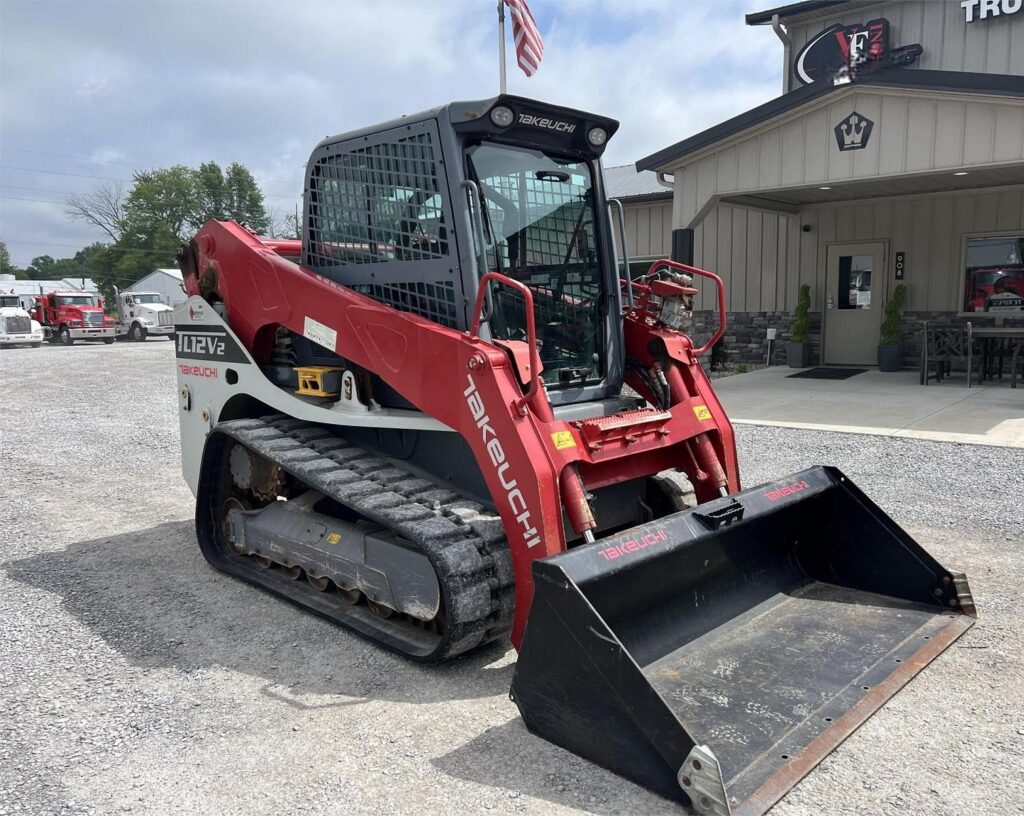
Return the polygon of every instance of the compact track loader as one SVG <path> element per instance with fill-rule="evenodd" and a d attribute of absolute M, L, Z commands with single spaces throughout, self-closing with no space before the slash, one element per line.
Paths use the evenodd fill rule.
<path fill-rule="evenodd" d="M 976 613 L 965 578 L 942 567 L 836 469 L 818 467 L 742 491 L 732 429 L 699 362 L 726 328 L 724 283 L 713 273 L 667 260 L 631 276 L 620 209 L 618 252 L 599 162 L 616 121 L 511 95 L 454 104 L 321 141 L 307 164 L 302 242 L 262 240 L 236 223 L 209 221 L 179 255 L 189 299 L 175 312 L 183 471 L 196 496 L 199 547 L 214 566 L 293 601 L 413 660 L 440 661 L 508 636 L 520 653 L 510 693 L 531 731 L 703 814 L 762 813 L 973 622 Z M 696 295 L 712 299 L 718 329 L 698 346 L 685 332 Z"/>

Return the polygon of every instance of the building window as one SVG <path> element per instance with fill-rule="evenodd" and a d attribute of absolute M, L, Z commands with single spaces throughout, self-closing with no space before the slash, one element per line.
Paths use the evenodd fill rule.
<path fill-rule="evenodd" d="M 969 313 L 982 312 L 988 313 L 1024 312 L 1024 235 L 970 238 L 967 242 L 962 310 Z"/>
<path fill-rule="evenodd" d="M 663 260 L 665 256 L 659 256 L 646 259 L 639 259 L 631 258 L 629 263 L 630 277 L 634 280 L 646 274 L 652 265 L 657 260 Z M 621 273 L 621 260 L 620 262 L 620 275 Z"/>

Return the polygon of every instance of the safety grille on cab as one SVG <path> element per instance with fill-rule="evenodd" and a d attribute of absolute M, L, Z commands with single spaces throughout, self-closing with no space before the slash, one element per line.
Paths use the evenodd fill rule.
<path fill-rule="evenodd" d="M 404 282 L 385 284 L 354 285 L 352 288 L 376 300 L 406 312 L 411 312 L 434 322 L 453 328 L 458 328 L 454 285 L 450 280 L 435 283 L 413 282 Z"/>
<path fill-rule="evenodd" d="M 386 141 L 345 152 L 325 155 L 313 168 L 309 180 L 309 232 L 305 248 L 305 263 L 313 269 L 343 265 L 439 259 L 448 254 L 448 243 L 435 152 L 430 133 L 423 132 L 393 141 Z"/>

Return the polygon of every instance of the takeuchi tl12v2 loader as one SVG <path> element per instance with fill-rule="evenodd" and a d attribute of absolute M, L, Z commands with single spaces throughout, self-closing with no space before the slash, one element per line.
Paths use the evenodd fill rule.
<path fill-rule="evenodd" d="M 732 428 L 699 362 L 726 327 L 724 283 L 713 273 L 665 260 L 630 281 L 622 224 L 605 198 L 599 159 L 618 122 L 588 113 L 506 95 L 450 105 L 322 141 L 307 163 L 302 242 L 264 241 L 235 222 L 209 221 L 179 253 L 188 299 L 175 313 L 183 472 L 196 497 L 199 547 L 212 565 L 312 610 L 409 659 L 437 662 L 508 637 L 519 653 L 510 693 L 530 731 L 702 814 L 762 813 L 973 622 L 976 611 L 964 576 L 944 568 L 834 467 L 813 467 L 768 484 L 741 490 Z M 700 286 L 718 311 L 717 331 L 699 346 L 684 331 Z"/>

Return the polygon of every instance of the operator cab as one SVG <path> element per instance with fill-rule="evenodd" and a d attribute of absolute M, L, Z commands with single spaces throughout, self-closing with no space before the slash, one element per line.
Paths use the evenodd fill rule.
<path fill-rule="evenodd" d="M 608 118 L 505 94 L 488 100 L 456 103 L 371 128 L 326 139 L 313 151 L 307 171 L 306 220 L 302 264 L 387 304 L 461 331 L 470 328 L 480 277 L 493 270 L 530 287 L 545 386 L 553 407 L 619 397 L 623 366 L 620 288 L 599 159 L 619 123 Z M 527 340 L 525 301 L 516 289 L 491 285 L 480 335 L 499 341 Z"/>

